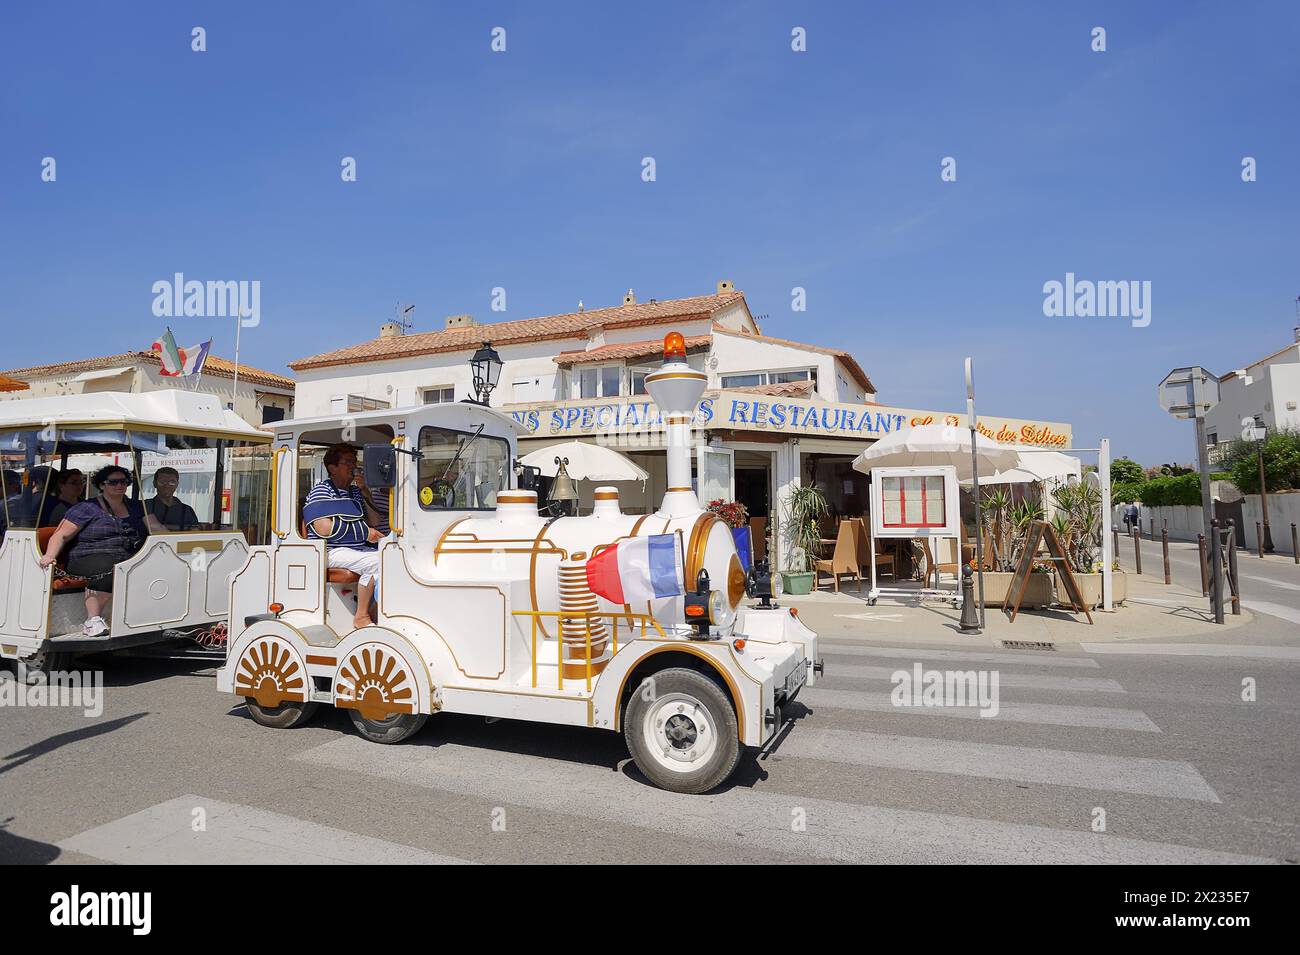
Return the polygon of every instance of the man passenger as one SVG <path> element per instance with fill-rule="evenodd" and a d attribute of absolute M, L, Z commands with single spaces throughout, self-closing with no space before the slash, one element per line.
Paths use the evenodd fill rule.
<path fill-rule="evenodd" d="M 376 591 L 379 574 L 378 542 L 385 536 L 378 528 L 383 524 L 383 517 L 375 506 L 362 474 L 357 465 L 357 449 L 347 444 L 335 444 L 326 451 L 324 462 L 328 476 L 313 487 L 304 506 L 308 538 L 325 540 L 328 567 L 339 567 L 356 573 L 360 578 L 357 608 L 353 625 L 358 628 L 372 625 L 371 606 Z"/>
<path fill-rule="evenodd" d="M 190 506 L 174 497 L 179 484 L 179 472 L 171 466 L 163 466 L 156 470 L 153 477 L 155 496 L 145 501 L 145 510 L 170 531 L 185 531 L 197 529 L 199 521 L 196 514 Z"/>

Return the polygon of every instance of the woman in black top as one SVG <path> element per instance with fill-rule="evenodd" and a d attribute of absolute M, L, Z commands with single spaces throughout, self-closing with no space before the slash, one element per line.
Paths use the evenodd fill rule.
<path fill-rule="evenodd" d="M 131 484 L 131 475 L 124 467 L 109 465 L 97 471 L 91 481 L 99 493 L 95 498 L 69 508 L 50 540 L 40 561 L 42 568 L 54 564 L 66 543 L 73 541 L 67 553 L 68 574 L 88 579 L 85 596 L 87 619 L 82 632 L 87 637 L 100 636 L 110 629 L 103 616 L 112 596 L 114 567 L 139 550 L 148 534 L 166 530 L 153 516 L 146 513 L 141 501 L 128 499 L 126 493 Z"/>

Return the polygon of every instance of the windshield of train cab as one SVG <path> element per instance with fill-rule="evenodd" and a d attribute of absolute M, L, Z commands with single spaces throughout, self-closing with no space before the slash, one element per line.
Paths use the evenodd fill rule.
<path fill-rule="evenodd" d="M 510 460 L 509 441 L 474 430 L 466 432 L 427 426 L 419 431 L 419 482 L 418 497 L 421 507 L 426 510 L 483 510 L 495 508 L 497 491 L 509 488 Z"/>

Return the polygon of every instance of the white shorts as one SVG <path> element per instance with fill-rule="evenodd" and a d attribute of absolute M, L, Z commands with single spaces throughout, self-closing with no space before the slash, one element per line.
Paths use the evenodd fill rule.
<path fill-rule="evenodd" d="M 341 547 L 327 548 L 327 566 L 331 568 L 342 568 L 358 574 L 361 586 L 367 585 L 373 581 L 377 583 L 379 572 L 379 555 L 377 550 L 363 550 Z"/>

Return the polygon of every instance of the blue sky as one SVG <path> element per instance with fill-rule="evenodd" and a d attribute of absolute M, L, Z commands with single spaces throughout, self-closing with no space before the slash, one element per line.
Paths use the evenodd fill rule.
<path fill-rule="evenodd" d="M 0 14 L 0 314 L 4 368 L 147 347 L 164 324 L 151 313 L 153 281 L 172 277 L 260 280 L 262 325 L 243 334 L 243 360 L 276 371 L 294 358 L 372 337 L 398 301 L 413 303 L 421 330 L 463 311 L 489 322 L 618 303 L 628 286 L 644 301 L 710 292 L 718 278 L 733 278 L 768 333 L 852 350 L 890 404 L 948 410 L 963 407 L 962 356 L 975 357 L 979 407 L 985 413 L 1073 422 L 1077 447 L 1109 434 L 1117 452 L 1150 464 L 1193 457 L 1192 427 L 1159 411 L 1154 386 L 1175 365 L 1198 363 L 1225 373 L 1291 341 L 1300 281 L 1299 5 L 1295 3 L 852 3 L 376 3 L 134 3 L 5 4 Z M 1122 318 L 1045 318 L 1042 285 L 1070 272 L 1083 279 L 1151 281 L 1151 325 L 1138 329 Z M 232 355 L 230 323 L 195 318 L 171 320 L 182 345 L 215 335 L 215 353 Z M 358 181 L 341 182 L 340 157 L 356 157 Z M 1258 182 L 1241 182 L 1242 156 L 1257 158 Z M 191 27 L 206 28 L 208 52 L 191 52 Z M 56 157 L 58 181 L 41 182 L 42 157 Z M 507 289 L 507 313 L 490 311 L 491 289 Z M 940 181 L 942 157 L 957 159 L 957 182 Z M 641 157 L 656 158 L 657 182 L 641 181 Z M 790 50 L 793 27 L 807 29 L 807 53 Z M 494 26 L 506 28 L 506 53 L 489 50 Z M 1106 28 L 1106 53 L 1089 49 L 1094 26 Z M 793 287 L 807 289 L 807 312 L 791 311 Z"/>

